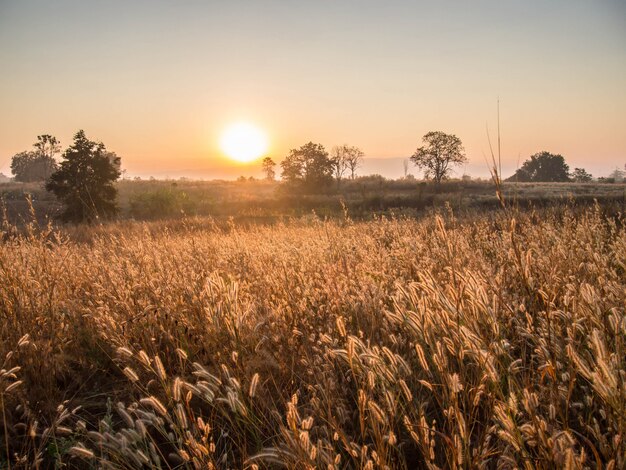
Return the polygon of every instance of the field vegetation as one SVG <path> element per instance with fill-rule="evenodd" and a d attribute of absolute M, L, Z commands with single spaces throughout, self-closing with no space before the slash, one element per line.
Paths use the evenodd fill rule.
<path fill-rule="evenodd" d="M 116 216 L 120 220 L 136 220 L 179 219 L 192 216 L 211 216 L 219 222 L 232 218 L 239 224 L 267 223 L 310 215 L 314 211 L 319 217 L 341 217 L 346 206 L 354 220 L 371 219 L 372 214 L 421 215 L 435 208 L 443 208 L 447 203 L 456 211 L 498 207 L 500 203 L 494 193 L 492 182 L 476 180 L 457 180 L 443 181 L 437 185 L 410 178 L 391 180 L 375 175 L 342 180 L 321 192 L 309 195 L 275 181 L 242 179 L 235 181 L 139 180 L 121 180 L 116 183 L 120 213 Z M 502 187 L 505 198 L 520 207 L 543 206 L 571 200 L 587 203 L 626 202 L 626 184 L 594 183 L 525 183 L 503 182 Z M 63 208 L 52 194 L 45 190 L 42 183 L 0 183 L 0 199 L 4 200 L 9 222 L 21 225 L 30 221 L 29 196 L 40 224 L 58 217 Z"/>
<path fill-rule="evenodd" d="M 147 222 L 124 220 L 103 225 L 57 228 L 32 222 L 19 229 L 5 220 L 0 238 L 0 407 L 0 468 L 365 468 L 623 468 L 626 464 L 626 232 L 620 204 L 580 205 L 570 202 L 537 209 L 484 211 L 425 210 L 423 217 L 375 216 L 366 221 L 353 220 L 348 209 L 329 221 L 315 215 L 248 227 L 205 216 Z M 157 190 L 173 188 L 170 183 L 143 183 Z"/>

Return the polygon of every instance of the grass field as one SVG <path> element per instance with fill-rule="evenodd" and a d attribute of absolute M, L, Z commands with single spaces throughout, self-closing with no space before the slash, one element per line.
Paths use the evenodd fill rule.
<path fill-rule="evenodd" d="M 344 181 L 319 194 L 302 194 L 287 190 L 278 183 L 259 180 L 249 181 L 204 181 L 122 180 L 117 183 L 119 195 L 120 219 L 149 220 L 182 218 L 192 216 L 211 216 L 218 221 L 232 219 L 239 224 L 271 223 L 289 218 L 307 216 L 313 212 L 322 217 L 341 217 L 346 207 L 354 219 L 371 219 L 372 214 L 420 215 L 433 208 L 441 208 L 448 204 L 457 211 L 480 208 L 493 208 L 499 205 L 491 183 L 483 181 L 447 181 L 438 186 L 418 180 L 387 180 L 378 176 L 368 176 Z M 593 183 L 503 183 L 503 190 L 510 204 L 525 207 L 547 205 L 572 199 L 582 202 L 607 201 L 626 203 L 626 184 Z M 44 190 L 41 184 L 8 183 L 0 185 L 0 197 L 4 200 L 8 218 L 12 223 L 21 224 L 30 220 L 29 206 L 25 196 L 30 195 L 38 220 L 42 223 L 58 214 L 60 207 L 52 195 Z"/>
<path fill-rule="evenodd" d="M 315 216 L 249 227 L 198 217 L 142 223 L 127 220 L 101 226 L 55 229 L 29 224 L 21 233 L 4 223 L 0 248 L 0 380 L 0 468 L 312 468 L 623 468 L 626 464 L 626 232 L 620 206 L 569 204 L 534 209 L 465 212 L 456 217 L 450 208 L 418 218 L 374 217 L 367 221 L 350 220 L 350 213 L 327 221 Z"/>

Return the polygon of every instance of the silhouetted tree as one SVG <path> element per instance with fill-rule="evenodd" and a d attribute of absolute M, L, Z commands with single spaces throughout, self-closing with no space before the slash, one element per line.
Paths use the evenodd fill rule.
<path fill-rule="evenodd" d="M 345 146 L 336 146 L 332 148 L 331 155 L 331 159 L 333 163 L 333 172 L 335 177 L 338 182 L 340 182 L 348 168 L 348 163 L 346 159 Z"/>
<path fill-rule="evenodd" d="M 621 182 L 624 180 L 625 172 L 616 167 L 609 175 L 608 178 L 611 182 Z"/>
<path fill-rule="evenodd" d="M 116 197 L 117 193 L 114 183 L 120 176 L 120 158 L 113 153 L 107 151 L 104 144 L 91 141 L 86 137 L 84 131 L 80 130 L 75 134 L 73 144 L 64 152 L 63 159 L 58 170 L 52 174 L 46 185 L 46 189 L 54 193 L 57 198 L 63 202 L 64 209 L 60 217 L 64 221 L 79 222 L 111 217 L 117 213 Z"/>
<path fill-rule="evenodd" d="M 443 179 L 447 178 L 451 170 L 451 166 L 465 163 L 467 160 L 461 140 L 456 135 L 448 134 L 438 131 L 426 133 L 422 140 L 426 145 L 419 147 L 416 151 L 410 158 L 416 166 L 423 170 L 425 178 L 432 178 L 438 184 Z"/>
<path fill-rule="evenodd" d="M 275 171 L 276 163 L 269 157 L 265 157 L 262 161 L 262 169 L 265 174 L 265 179 L 270 181 L 274 181 L 275 179 Z"/>
<path fill-rule="evenodd" d="M 532 182 L 565 182 L 570 181 L 569 176 L 569 166 L 566 164 L 563 156 L 545 151 L 532 155 L 528 161 L 527 159 L 514 175 L 507 179 L 507 181 Z"/>
<path fill-rule="evenodd" d="M 355 146 L 349 146 L 345 144 L 339 147 L 344 162 L 347 168 L 350 172 L 351 179 L 354 179 L 356 175 L 356 170 L 361 166 L 364 156 L 364 152 L 359 148 Z"/>
<path fill-rule="evenodd" d="M 584 169 L 582 168 L 575 168 L 571 175 L 571 179 L 576 182 L 591 182 L 593 178 L 593 176 Z"/>
<path fill-rule="evenodd" d="M 41 154 L 50 158 L 54 158 L 60 151 L 61 146 L 59 141 L 55 137 L 47 134 L 37 136 L 37 142 L 33 145 L 37 150 Z"/>
<path fill-rule="evenodd" d="M 326 187 L 332 182 L 333 170 L 334 165 L 328 154 L 322 145 L 310 142 L 297 149 L 292 149 L 289 154 L 281 164 L 282 170 L 282 178 L 286 183 L 291 184 L 299 185 L 307 189 L 314 189 Z"/>
<path fill-rule="evenodd" d="M 33 146 L 36 150 L 20 152 L 12 157 L 11 166 L 11 170 L 15 177 L 16 181 L 24 182 L 45 181 L 57 169 L 57 163 L 54 157 L 60 152 L 60 145 L 58 141 L 55 137 L 46 134 L 37 137 L 38 141 Z"/>

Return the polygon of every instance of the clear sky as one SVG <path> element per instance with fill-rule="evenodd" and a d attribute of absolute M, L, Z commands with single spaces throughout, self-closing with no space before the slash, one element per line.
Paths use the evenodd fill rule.
<path fill-rule="evenodd" d="M 461 137 L 470 161 L 468 174 L 487 175 L 484 156 L 489 150 L 485 129 L 487 122 L 495 135 L 497 96 L 500 100 L 502 148 L 505 175 L 531 154 L 543 150 L 564 155 L 571 168 L 583 166 L 599 177 L 626 163 L 626 2 L 622 0 L 428 1 L 311 0 L 137 1 L 0 0 L 0 172 L 8 173 L 11 155 L 29 148 L 40 133 L 54 134 L 67 147 L 78 128 L 119 154 L 129 175 L 229 177 L 254 174 L 257 167 L 232 163 L 219 151 L 219 136 L 230 123 L 244 120 L 266 131 L 270 142 L 269 154 L 278 162 L 292 149 L 312 140 L 328 147 L 344 143 L 360 146 L 371 161 L 363 171 L 399 177 L 402 173 L 401 159 L 411 155 L 427 131 L 440 130 Z"/>

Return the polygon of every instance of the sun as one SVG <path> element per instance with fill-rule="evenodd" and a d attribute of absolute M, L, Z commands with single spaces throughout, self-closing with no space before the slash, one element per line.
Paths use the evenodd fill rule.
<path fill-rule="evenodd" d="M 246 163 L 257 159 L 266 153 L 268 148 L 268 140 L 266 134 L 254 125 L 244 122 L 240 122 L 230 125 L 223 133 L 220 142 L 220 146 L 223 152 L 230 158 L 239 162 Z"/>

